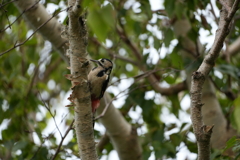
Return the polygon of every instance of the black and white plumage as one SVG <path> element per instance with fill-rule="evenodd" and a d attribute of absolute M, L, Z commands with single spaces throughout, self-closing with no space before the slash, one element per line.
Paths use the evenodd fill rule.
<path fill-rule="evenodd" d="M 93 62 L 97 63 L 98 66 L 92 69 L 88 75 L 88 79 L 90 83 L 91 98 L 92 104 L 92 112 L 95 113 L 96 109 L 99 107 L 100 103 L 100 99 L 102 98 L 107 87 L 109 82 L 110 76 L 112 70 L 113 64 L 111 61 L 111 60 L 104 58 L 97 60 L 90 60 Z"/>

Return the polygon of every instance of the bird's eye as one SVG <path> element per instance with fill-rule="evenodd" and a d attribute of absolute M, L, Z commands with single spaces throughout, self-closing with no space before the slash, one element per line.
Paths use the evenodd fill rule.
<path fill-rule="evenodd" d="M 102 64 L 104 61 L 104 59 L 101 59 Z"/>

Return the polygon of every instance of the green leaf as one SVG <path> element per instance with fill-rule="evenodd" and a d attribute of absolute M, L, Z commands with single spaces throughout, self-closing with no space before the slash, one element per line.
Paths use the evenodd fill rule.
<path fill-rule="evenodd" d="M 94 33 L 99 39 L 99 40 L 103 42 L 107 37 L 107 35 L 110 29 L 114 27 L 115 24 L 114 11 L 111 5 L 109 4 L 100 9 L 96 7 L 94 7 L 90 9 L 87 22 L 88 24 L 92 29 Z"/>
<path fill-rule="evenodd" d="M 146 150 L 146 147 L 143 151 L 143 160 L 148 160 L 151 155 L 151 151 L 152 152 L 148 147 Z"/>
<path fill-rule="evenodd" d="M 174 50 L 170 55 L 171 63 L 172 67 L 176 68 L 177 69 L 183 69 L 183 62 L 182 58 L 175 49 Z"/>
<path fill-rule="evenodd" d="M 192 0 L 191 3 L 186 3 L 188 9 L 193 10 L 195 9 L 196 4 L 196 0 Z"/>
<path fill-rule="evenodd" d="M 240 150 L 240 140 L 238 138 L 234 147 L 231 149 L 235 152 L 239 152 Z"/>
<path fill-rule="evenodd" d="M 182 141 L 182 138 L 180 134 L 176 133 L 175 133 L 171 135 L 170 136 L 171 141 L 175 146 L 179 146 Z"/>
<path fill-rule="evenodd" d="M 45 129 L 47 125 L 46 121 L 39 121 L 38 124 L 39 126 L 38 127 L 42 130 L 44 130 Z"/>
<path fill-rule="evenodd" d="M 88 21 L 87 19 L 88 24 L 92 29 L 93 31 L 99 39 L 101 41 L 105 41 L 105 40 L 107 36 L 108 31 L 108 27 L 104 20 L 99 11 L 93 10 L 89 13 L 88 17 Z"/>
<path fill-rule="evenodd" d="M 174 146 L 172 142 L 166 142 L 165 144 L 164 142 L 164 147 L 168 149 L 169 152 L 175 153 L 175 150 L 176 146 Z"/>
<path fill-rule="evenodd" d="M 185 14 L 186 10 L 186 5 L 185 7 L 186 3 L 181 3 L 183 2 L 176 1 L 175 9 L 176 15 L 180 20 Z"/>
<path fill-rule="evenodd" d="M 169 47 L 171 41 L 173 40 L 174 36 L 173 31 L 169 28 L 165 31 L 164 32 L 164 37 L 163 41 L 166 47 Z"/>
<path fill-rule="evenodd" d="M 114 27 L 115 23 L 114 13 L 115 15 L 113 8 L 109 3 L 108 5 L 107 5 L 103 7 L 102 6 L 101 12 L 103 19 L 108 26 L 113 27 Z"/>
<path fill-rule="evenodd" d="M 174 84 L 176 80 L 176 78 L 171 75 L 169 75 L 165 77 L 164 80 L 169 84 Z"/>
<path fill-rule="evenodd" d="M 24 44 L 26 45 L 37 45 L 37 38 L 33 37 Z"/>
<path fill-rule="evenodd" d="M 233 115 L 234 113 L 234 119 L 237 126 L 237 129 L 239 133 L 240 131 L 240 117 L 239 119 L 240 111 L 240 96 L 233 101 L 235 102 L 233 102 L 235 107 L 234 111 Z"/>
<path fill-rule="evenodd" d="M 165 148 L 161 148 L 157 150 L 155 150 L 155 157 L 161 158 L 162 157 L 167 154 L 168 150 Z M 158 143 L 158 145 L 159 145 L 159 144 Z"/>
<path fill-rule="evenodd" d="M 140 8 L 142 9 L 149 19 L 153 18 L 152 17 L 152 12 L 151 7 L 149 1 L 140 1 L 141 5 Z"/>
<path fill-rule="evenodd" d="M 160 129 L 158 129 L 153 133 L 152 138 L 153 141 L 162 142 L 164 138 L 164 131 Z"/>
<path fill-rule="evenodd" d="M 147 17 L 145 14 L 138 14 L 132 13 L 131 15 L 131 19 L 133 19 L 135 21 L 143 23 L 143 22 L 147 21 L 148 18 Z"/>
<path fill-rule="evenodd" d="M 227 141 L 226 146 L 224 149 L 224 151 L 225 151 L 230 148 L 234 146 L 236 141 L 236 136 L 233 137 Z"/>
<path fill-rule="evenodd" d="M 16 150 L 23 149 L 26 145 L 27 147 L 27 142 L 25 141 L 19 141 L 16 143 L 15 144 L 13 147 L 13 152 L 18 151 Z"/>
<path fill-rule="evenodd" d="M 159 38 L 154 37 L 154 48 L 157 50 L 162 47 L 162 40 L 157 39 Z"/>
<path fill-rule="evenodd" d="M 198 37 L 199 37 L 199 34 L 197 28 L 193 28 L 190 30 L 189 31 L 187 34 L 190 39 L 195 42 L 196 42 Z"/>
<path fill-rule="evenodd" d="M 55 10 L 52 15 L 55 16 L 56 16 L 61 12 L 61 8 L 59 8 Z"/>
<path fill-rule="evenodd" d="M 182 132 L 184 128 L 188 123 L 182 123 L 182 124 L 180 128 L 181 133 Z"/>
<path fill-rule="evenodd" d="M 240 72 L 238 68 L 232 65 L 228 64 L 223 64 L 219 65 L 213 68 L 219 71 L 224 74 L 230 75 L 232 77 L 238 80 L 239 80 L 238 73 Z"/>
<path fill-rule="evenodd" d="M 142 103 L 139 103 L 139 104 L 143 110 L 143 114 L 144 118 L 147 117 L 148 117 L 152 114 L 150 114 L 153 109 L 154 102 L 152 101 L 154 100 L 144 100 L 143 98 Z"/>
<path fill-rule="evenodd" d="M 221 155 L 221 152 L 218 150 L 214 150 L 213 154 L 212 152 L 210 158 L 212 160 L 216 160 L 219 155 Z"/>
<path fill-rule="evenodd" d="M 171 101 L 172 103 L 171 111 L 177 118 L 178 116 L 178 114 L 181 107 L 180 106 L 180 102 L 178 98 L 177 94 L 173 95 L 172 95 L 168 97 Z"/>
<path fill-rule="evenodd" d="M 239 160 L 240 154 L 240 153 L 238 153 L 235 158 L 234 160 Z"/>
<path fill-rule="evenodd" d="M 175 6 L 175 2 L 177 1 L 174 0 L 165 0 L 164 3 L 165 9 L 168 14 L 168 16 L 169 14 L 171 18 L 172 17 L 174 13 Z"/>

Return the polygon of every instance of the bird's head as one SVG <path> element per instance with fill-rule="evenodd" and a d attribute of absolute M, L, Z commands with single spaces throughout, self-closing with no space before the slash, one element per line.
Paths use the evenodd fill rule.
<path fill-rule="evenodd" d="M 113 67 L 113 64 L 111 60 L 104 58 L 102 58 L 98 60 L 94 60 L 90 59 L 90 61 L 97 63 L 97 65 L 105 69 L 106 73 L 106 74 L 110 75 L 111 71 Z"/>

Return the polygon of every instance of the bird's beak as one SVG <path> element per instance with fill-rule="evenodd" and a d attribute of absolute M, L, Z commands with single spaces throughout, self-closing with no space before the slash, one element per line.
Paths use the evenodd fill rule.
<path fill-rule="evenodd" d="M 98 63 L 98 60 L 96 60 L 90 59 L 90 61 L 97 63 Z"/>

